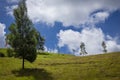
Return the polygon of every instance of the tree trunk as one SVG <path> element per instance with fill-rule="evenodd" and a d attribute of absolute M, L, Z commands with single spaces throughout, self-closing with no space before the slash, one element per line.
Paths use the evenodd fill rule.
<path fill-rule="evenodd" d="M 22 69 L 24 69 L 24 58 L 23 56 L 22 65 Z"/>

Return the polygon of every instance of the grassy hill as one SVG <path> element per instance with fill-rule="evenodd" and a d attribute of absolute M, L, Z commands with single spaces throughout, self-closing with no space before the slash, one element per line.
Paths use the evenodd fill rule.
<path fill-rule="evenodd" d="M 78 57 L 70 55 L 50 54 L 45 54 L 47 55 L 41 54 L 43 55 L 38 55 L 38 56 L 35 62 L 33 63 L 32 64 L 26 61 L 25 62 L 25 70 L 21 70 L 21 59 L 10 57 L 12 58 L 6 57 L 0 58 L 0 80 L 120 80 L 120 52 L 116 52 L 116 53 L 103 54 L 91 56 Z"/>
<path fill-rule="evenodd" d="M 3 48 L 0 48 L 0 53 L 4 54 L 4 56 L 7 56 L 7 49 Z"/>

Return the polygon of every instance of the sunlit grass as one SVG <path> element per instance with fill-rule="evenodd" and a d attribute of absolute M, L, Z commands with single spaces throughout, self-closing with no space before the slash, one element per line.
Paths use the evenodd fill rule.
<path fill-rule="evenodd" d="M 51 54 L 46 55 L 42 54 L 43 55 L 38 55 L 38 56 L 35 62 L 32 63 L 32 64 L 27 61 L 25 61 L 25 70 L 21 70 L 21 59 L 15 58 L 7 58 L 9 57 L 0 58 L 0 80 L 120 80 L 120 54 L 119 52 L 117 53 L 102 54 L 98 55 L 90 56 L 78 57 L 70 55 Z"/>

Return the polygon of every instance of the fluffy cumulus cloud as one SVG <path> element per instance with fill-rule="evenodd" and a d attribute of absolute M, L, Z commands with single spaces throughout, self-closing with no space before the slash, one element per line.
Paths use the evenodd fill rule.
<path fill-rule="evenodd" d="M 115 1 L 111 0 L 34 0 L 36 1 L 32 0 L 26 0 L 28 10 L 28 14 L 30 18 L 34 22 L 44 22 L 48 24 L 54 24 L 55 20 L 56 21 L 62 22 L 64 26 L 68 26 L 72 25 L 78 27 L 79 27 L 80 24 L 86 24 L 84 23 L 89 22 L 88 20 L 92 21 L 92 22 L 96 20 L 97 18 L 97 22 L 100 21 L 104 20 L 108 17 L 111 12 L 115 10 L 120 9 L 120 4 L 119 6 L 120 1 L 118 0 L 113 0 Z M 12 8 L 13 10 L 16 6 L 17 5 L 12 5 L 7 8 L 8 12 L 8 14 L 11 14 Z M 8 2 L 12 2 L 14 3 L 19 1 L 17 0 L 8 0 Z M 91 15 L 94 12 L 98 10 L 103 10 L 101 11 L 100 11 L 95 14 Z M 93 18 L 94 16 L 94 20 Z"/>
<path fill-rule="evenodd" d="M 106 42 L 108 52 L 117 51 L 119 51 L 120 49 L 120 45 L 118 44 L 117 43 L 116 39 L 113 38 L 108 35 L 105 35 L 101 29 L 99 28 L 91 27 L 93 28 L 84 28 L 81 32 L 70 30 L 72 29 L 62 31 L 64 30 L 62 30 L 57 34 L 59 41 L 58 46 L 61 47 L 67 46 L 70 51 L 72 52 L 73 49 L 76 50 L 77 53 L 75 54 L 79 54 L 80 50 L 80 43 L 83 42 L 85 43 L 86 51 L 90 54 L 88 55 L 102 53 L 103 49 L 101 45 L 103 40 L 104 41 Z"/>
<path fill-rule="evenodd" d="M 97 16 L 94 18 L 97 19 L 99 21 L 104 20 L 109 16 L 110 12 L 114 11 L 115 10 L 120 8 L 119 2 L 120 2 L 119 0 L 113 0 L 115 1 L 111 0 L 49 0 L 51 1 L 47 0 L 37 0 L 35 1 L 31 0 L 27 0 L 28 14 L 33 21 L 36 22 L 44 22 L 50 24 L 54 24 L 55 21 L 59 21 L 63 23 L 64 26 L 71 26 L 69 25 L 77 26 L 77 27 L 81 24 L 87 23 L 86 22 L 90 19 L 92 15 L 90 16 L 94 11 L 99 10 L 104 10 L 102 11 L 101 11 L 93 15 L 93 16 Z"/>
<path fill-rule="evenodd" d="M 88 21 L 86 21 L 86 24 L 93 25 L 97 24 L 95 23 L 103 22 L 109 17 L 110 13 L 106 11 L 101 11 L 103 12 L 97 12 L 93 14 L 89 17 Z"/>
<path fill-rule="evenodd" d="M 6 26 L 4 24 L 0 23 L 0 48 L 3 48 L 5 44 L 5 31 L 4 30 Z"/>

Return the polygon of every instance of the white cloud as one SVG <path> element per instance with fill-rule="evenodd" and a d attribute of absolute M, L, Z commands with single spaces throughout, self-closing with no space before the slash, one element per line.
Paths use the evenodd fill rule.
<path fill-rule="evenodd" d="M 117 42 L 113 40 L 109 40 L 108 42 L 107 40 L 107 46 L 109 47 L 107 47 L 109 51 L 109 52 L 120 51 L 120 44 L 117 44 Z"/>
<path fill-rule="evenodd" d="M 11 6 L 7 6 L 6 8 L 7 14 L 13 17 L 13 10 L 19 6 L 17 5 L 13 5 Z"/>
<path fill-rule="evenodd" d="M 97 10 L 102 9 L 106 11 L 107 11 L 107 13 L 105 12 L 100 12 L 94 15 L 95 17 L 96 15 L 97 20 L 101 20 L 100 21 L 104 20 L 109 16 L 109 12 L 117 9 L 120 8 L 119 2 L 120 2 L 119 0 L 114 0 L 116 1 L 110 0 L 83 0 L 85 1 L 81 0 L 49 0 L 51 1 L 45 0 L 37 0 L 35 1 L 31 0 L 27 0 L 28 14 L 33 21 L 36 22 L 45 22 L 49 24 L 54 24 L 55 21 L 59 21 L 63 23 L 64 26 L 71 26 L 69 25 L 77 26 L 77 27 L 81 24 L 82 24 L 86 23 L 89 19 L 90 17 L 89 15 L 93 12 Z"/>
<path fill-rule="evenodd" d="M 109 16 L 109 13 L 107 12 L 99 12 L 94 15 L 95 17 L 96 18 L 97 18 L 103 21 Z"/>
<path fill-rule="evenodd" d="M 80 43 L 83 42 L 84 42 L 86 46 L 86 50 L 91 56 L 91 54 L 95 54 L 102 53 L 102 49 L 103 50 L 101 45 L 102 41 L 105 41 L 106 43 L 108 52 L 116 51 L 120 51 L 120 45 L 118 44 L 117 44 L 116 40 L 115 40 L 112 38 L 108 35 L 104 35 L 104 34 L 100 28 L 91 27 L 93 28 L 85 28 L 80 32 L 71 30 L 71 29 L 63 31 L 62 29 L 57 35 L 59 40 L 58 46 L 60 47 L 64 47 L 66 44 L 68 48 L 72 53 L 72 49 L 74 49 L 78 52 L 80 52 Z M 109 38 L 107 37 L 109 36 Z M 78 54 L 77 52 L 76 54 Z"/>
<path fill-rule="evenodd" d="M 100 11 L 102 12 L 98 12 L 91 15 L 86 23 L 90 25 L 93 25 L 100 22 L 103 22 L 109 17 L 110 13 L 106 11 Z"/>
<path fill-rule="evenodd" d="M 97 18 L 98 21 L 96 22 L 103 21 L 111 14 L 109 13 L 115 10 L 120 9 L 120 4 L 119 6 L 120 1 L 118 0 L 113 0 L 115 1 L 111 0 L 49 0 L 51 1 L 47 0 L 27 0 L 26 2 L 27 4 L 29 18 L 33 20 L 32 21 L 36 23 L 37 22 L 43 22 L 49 24 L 54 24 L 55 20 L 56 21 L 62 22 L 64 26 L 68 26 L 72 25 L 76 27 L 79 27 L 80 24 L 84 24 L 90 20 L 91 20 L 91 16 L 96 16 L 96 19 L 95 17 L 94 22 Z M 11 13 L 14 6 L 16 6 L 17 5 L 12 5 L 12 7 L 9 6 L 8 10 L 8 14 L 13 14 Z M 96 11 L 97 10 L 101 10 L 101 9 L 105 11 L 103 12 L 99 12 L 95 14 L 90 16 L 90 14 Z M 8 0 L 8 2 L 12 2 L 14 3 L 19 1 L 16 0 Z"/>
<path fill-rule="evenodd" d="M 5 24 L 0 23 L 0 48 L 3 48 L 5 44 L 5 33 L 4 29 L 6 28 Z"/>

